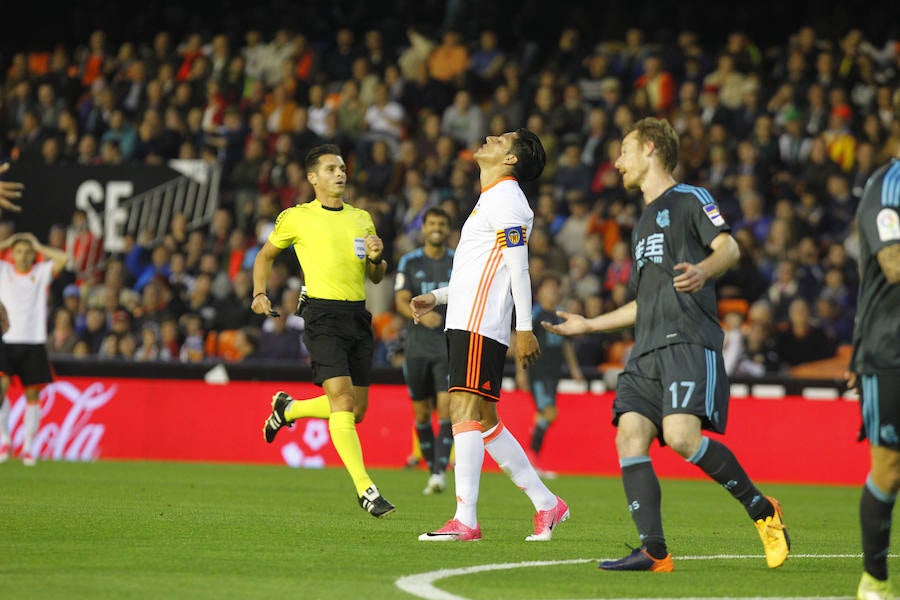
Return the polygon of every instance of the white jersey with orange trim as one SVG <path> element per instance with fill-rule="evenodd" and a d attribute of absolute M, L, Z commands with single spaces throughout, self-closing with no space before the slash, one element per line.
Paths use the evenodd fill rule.
<path fill-rule="evenodd" d="M 4 342 L 14 344 L 44 344 L 47 340 L 47 323 L 48 315 L 47 306 L 49 287 L 53 278 L 53 262 L 49 261 L 35 263 L 29 271 L 24 273 L 17 271 L 14 265 L 0 260 L 0 300 L 6 308 L 10 323 L 9 329 L 3 336 Z"/>
<path fill-rule="evenodd" d="M 484 188 L 476 204 L 461 230 L 461 236 L 455 252 L 447 299 L 446 328 L 474 332 L 509 346 L 512 309 L 516 307 L 516 330 L 531 330 L 531 292 L 528 271 L 527 236 L 533 225 L 534 214 L 515 178 L 506 177 Z"/>

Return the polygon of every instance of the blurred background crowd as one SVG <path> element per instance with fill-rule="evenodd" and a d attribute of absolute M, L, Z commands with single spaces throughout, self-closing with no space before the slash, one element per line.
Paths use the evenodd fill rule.
<path fill-rule="evenodd" d="M 472 152 L 490 135 L 525 126 L 540 135 L 549 157 L 544 175 L 526 188 L 536 216 L 529 243 L 533 285 L 548 273 L 562 274 L 564 309 L 592 316 L 629 301 L 630 232 L 641 209 L 639 196 L 624 190 L 614 164 L 624 128 L 646 115 L 668 118 L 682 138 L 678 179 L 711 190 L 742 249 L 740 266 L 717 281 L 729 372 L 750 377 L 784 373 L 799 364 L 833 357 L 850 343 L 856 298 L 858 243 L 853 218 L 866 178 L 899 149 L 900 127 L 891 110 L 891 95 L 900 85 L 900 32 L 810 21 L 779 29 L 739 27 L 711 32 L 677 20 L 667 26 L 632 26 L 622 5 L 602 27 L 581 11 L 543 21 L 535 4 L 457 2 L 395 3 L 377 20 L 365 2 L 273 4 L 268 18 L 252 8 L 247 16 L 227 2 L 218 18 L 193 17 L 172 28 L 116 27 L 111 17 L 97 16 L 102 28 L 75 22 L 84 37 L 74 40 L 52 28 L 3 50 L 0 86 L 0 158 L 44 166 L 158 164 L 177 158 L 218 161 L 223 175 L 219 206 L 209 226 L 189 231 L 183 215 L 174 214 L 166 230 L 128 238 L 123 252 L 107 253 L 82 211 L 48 217 L 54 224 L 45 243 L 70 252 L 70 266 L 53 286 L 49 346 L 52 354 L 140 361 L 269 360 L 306 361 L 301 318 L 292 316 L 302 275 L 290 250 L 277 260 L 268 287 L 282 317 L 266 320 L 250 312 L 252 262 L 282 209 L 313 199 L 302 162 L 311 146 L 331 142 L 341 147 L 351 172 L 346 201 L 371 211 L 393 271 L 400 256 L 418 245 L 423 212 L 439 205 L 451 215 L 457 232 L 480 193 Z M 397 366 L 402 356 L 403 320 L 394 312 L 391 280 L 369 290 L 378 342 L 376 366 Z M 621 359 L 631 332 L 576 339 L 577 357 L 586 372 Z M 15 232 L 14 221 L 0 222 L 0 240 Z M 39 208 L 41 198 L 26 198 L 26 210 Z"/>

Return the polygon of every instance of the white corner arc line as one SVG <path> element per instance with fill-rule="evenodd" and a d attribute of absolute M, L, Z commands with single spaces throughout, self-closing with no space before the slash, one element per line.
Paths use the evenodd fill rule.
<path fill-rule="evenodd" d="M 490 571 L 596 562 L 607 559 L 583 558 L 552 561 L 528 561 L 513 563 L 499 563 L 476 565 L 451 569 L 443 569 L 404 576 L 397 579 L 395 583 L 399 589 L 424 600 L 468 600 L 467 598 L 436 588 L 433 584 L 437 581 L 452 577 Z M 713 555 L 701 556 L 679 556 L 678 560 L 728 560 L 761 559 L 762 555 Z M 791 554 L 791 559 L 827 559 L 862 558 L 858 552 L 848 554 Z M 852 596 L 817 596 L 807 598 L 791 597 L 790 600 L 852 600 Z M 754 598 L 718 598 L 714 600 L 759 600 Z M 682 597 L 677 600 L 713 600 L 707 599 Z M 769 597 L 764 600 L 788 600 Z M 659 597 L 655 600 L 673 600 Z"/>
<path fill-rule="evenodd" d="M 549 561 L 530 561 L 514 563 L 485 564 L 453 569 L 442 569 L 419 574 L 410 575 L 399 578 L 396 582 L 397 587 L 410 594 L 428 600 L 469 600 L 464 597 L 449 593 L 434 587 L 432 584 L 436 581 L 446 578 L 488 571 L 533 567 L 538 567 L 593 562 L 595 559 L 570 559 L 572 560 Z"/>

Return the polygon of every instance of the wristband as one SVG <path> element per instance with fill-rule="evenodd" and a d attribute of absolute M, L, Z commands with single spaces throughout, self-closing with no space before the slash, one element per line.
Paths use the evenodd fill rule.
<path fill-rule="evenodd" d="M 254 299 L 259 296 L 264 295 L 262 296 L 266 295 L 266 292 L 259 292 L 261 293 L 254 294 L 253 299 Z"/>
<path fill-rule="evenodd" d="M 383 258 L 381 257 L 376 261 L 367 256 L 366 257 L 367 262 L 372 263 L 370 264 L 378 265 L 382 263 L 383 262 Z"/>

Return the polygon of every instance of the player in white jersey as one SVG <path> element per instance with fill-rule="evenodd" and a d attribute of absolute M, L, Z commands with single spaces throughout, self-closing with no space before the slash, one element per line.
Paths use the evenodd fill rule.
<path fill-rule="evenodd" d="M 46 348 L 47 334 L 47 311 L 49 287 L 52 280 L 67 264 L 67 255 L 63 250 L 42 245 L 32 233 L 19 233 L 0 242 L 0 250 L 12 247 L 12 264 L 0 260 L 0 301 L 8 313 L 9 328 L 3 334 L 3 347 L 0 353 L 0 373 L 2 392 L 2 405 L 0 409 L 0 462 L 8 460 L 11 442 L 8 430 L 9 404 L 6 394 L 10 376 L 17 375 L 23 386 L 27 403 L 24 418 L 25 432 L 21 454 L 24 465 L 35 465 L 35 456 L 32 445 L 40 423 L 39 395 L 42 388 L 53 379 Z M 38 251 L 49 260 L 35 262 Z"/>
<path fill-rule="evenodd" d="M 497 410 L 506 353 L 509 345 L 512 308 L 516 311 L 516 359 L 527 368 L 541 352 L 531 322 L 531 287 L 528 269 L 527 236 L 533 224 L 533 213 L 517 181 L 532 181 L 542 173 L 546 155 L 539 139 L 532 131 L 521 129 L 490 138 L 473 156 L 480 169 L 481 195 L 465 224 L 455 253 L 449 286 L 412 298 L 410 306 L 416 321 L 439 304 L 447 304 L 446 333 L 449 347 L 450 407 L 456 457 L 454 469 L 457 505 L 454 517 L 438 530 L 422 534 L 421 541 L 474 541 L 482 539 L 476 508 L 485 449 L 516 485 L 528 495 L 535 507 L 534 532 L 526 541 L 545 541 L 550 539 L 555 526 L 569 517 L 568 506 L 547 488 L 529 461 L 520 444 L 499 420 Z"/>

